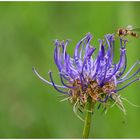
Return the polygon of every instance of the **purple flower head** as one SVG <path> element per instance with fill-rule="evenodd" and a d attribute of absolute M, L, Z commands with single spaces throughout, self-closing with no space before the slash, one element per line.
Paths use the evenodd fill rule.
<path fill-rule="evenodd" d="M 78 42 L 75 48 L 74 53 L 72 58 L 67 52 L 67 47 L 70 41 L 66 40 L 61 42 L 57 40 L 55 42 L 54 57 L 54 61 L 58 69 L 60 78 L 62 85 L 58 85 L 54 82 L 52 73 L 50 70 L 49 74 L 50 78 L 50 82 L 41 77 L 35 69 L 33 69 L 36 75 L 42 80 L 46 83 L 52 85 L 57 91 L 67 95 L 69 100 L 73 103 L 77 103 L 84 106 L 87 101 L 88 96 L 89 98 L 90 96 L 93 102 L 98 102 L 100 106 L 112 101 L 117 102 L 118 106 L 123 110 L 123 107 L 118 91 L 122 90 L 131 84 L 135 82 L 140 80 L 138 76 L 140 71 L 140 67 L 136 72 L 132 73 L 132 70 L 137 66 L 139 67 L 140 61 L 136 62 L 126 73 L 127 60 L 126 53 L 126 48 L 127 40 L 122 37 L 118 38 L 120 42 L 120 47 L 115 46 L 115 38 L 113 34 L 108 34 L 104 36 L 104 40 L 99 40 L 99 49 L 97 55 L 95 55 L 96 48 L 90 44 L 92 36 L 89 32 L 83 39 Z M 118 63 L 114 62 L 114 49 L 120 48 L 120 55 Z"/>

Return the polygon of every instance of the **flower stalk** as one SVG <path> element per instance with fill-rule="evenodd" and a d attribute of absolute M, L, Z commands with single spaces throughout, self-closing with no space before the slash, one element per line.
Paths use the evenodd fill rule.
<path fill-rule="evenodd" d="M 84 125 L 83 134 L 83 138 L 88 138 L 89 137 L 91 122 L 91 120 L 93 112 L 94 102 L 93 104 L 92 100 L 90 96 L 87 100 L 86 107 L 86 113 Z"/>

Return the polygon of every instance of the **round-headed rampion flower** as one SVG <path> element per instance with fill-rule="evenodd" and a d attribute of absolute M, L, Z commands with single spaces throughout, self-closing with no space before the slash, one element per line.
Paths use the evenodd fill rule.
<path fill-rule="evenodd" d="M 127 40 L 122 37 L 118 38 L 120 43 L 120 47 L 115 46 L 115 38 L 113 34 L 109 34 L 105 35 L 104 40 L 99 40 L 99 50 L 96 56 L 95 53 L 96 48 L 91 46 L 90 43 L 92 39 L 92 36 L 89 32 L 83 39 L 78 42 L 75 48 L 74 53 L 72 58 L 66 51 L 69 42 L 68 40 L 60 42 L 57 40 L 55 41 L 54 60 L 59 72 L 60 79 L 62 84 L 61 86 L 56 84 L 53 79 L 52 73 L 50 70 L 49 74 L 50 78 L 50 82 L 40 76 L 38 72 L 33 68 L 34 71 L 37 76 L 46 83 L 52 85 L 57 91 L 62 93 L 66 95 L 69 100 L 75 105 L 76 104 L 80 106 L 84 106 L 87 101 L 88 96 L 92 98 L 92 102 L 99 102 L 99 108 L 101 104 L 106 108 L 106 104 L 113 101 L 119 108 L 125 112 L 125 110 L 123 106 L 122 101 L 118 92 L 133 83 L 140 80 L 138 76 L 139 72 L 140 72 L 140 68 L 132 74 L 132 70 L 137 66 L 139 67 L 140 61 L 136 62 L 126 73 L 127 60 L 126 53 L 126 48 Z M 119 60 L 116 64 L 114 61 L 114 48 L 120 48 L 120 55 Z"/>

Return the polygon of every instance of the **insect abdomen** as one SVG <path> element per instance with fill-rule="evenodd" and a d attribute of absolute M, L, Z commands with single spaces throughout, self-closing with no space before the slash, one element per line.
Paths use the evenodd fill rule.
<path fill-rule="evenodd" d="M 132 36 L 138 38 L 140 37 L 138 34 L 131 31 L 127 32 Z"/>

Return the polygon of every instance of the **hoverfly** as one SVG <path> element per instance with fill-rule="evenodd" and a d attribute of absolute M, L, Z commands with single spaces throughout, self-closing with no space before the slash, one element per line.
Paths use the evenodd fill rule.
<path fill-rule="evenodd" d="M 140 35 L 135 32 L 140 31 L 140 28 L 134 28 L 130 25 L 129 25 L 125 28 L 119 28 L 117 31 L 118 36 L 124 36 L 125 37 L 129 35 L 135 37 L 136 38 L 140 38 Z"/>

